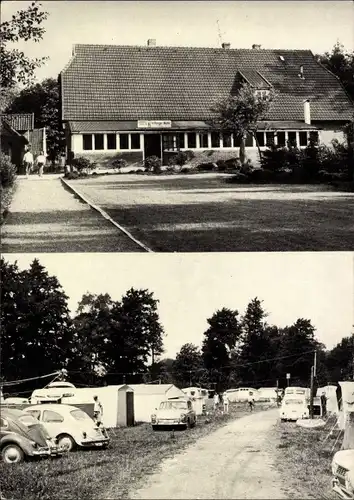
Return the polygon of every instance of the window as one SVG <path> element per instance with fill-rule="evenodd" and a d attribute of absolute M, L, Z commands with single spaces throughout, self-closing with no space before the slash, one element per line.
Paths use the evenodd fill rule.
<path fill-rule="evenodd" d="M 220 134 L 217 132 L 212 132 L 211 135 L 211 147 L 214 148 L 219 148 L 220 146 Z"/>
<path fill-rule="evenodd" d="M 274 132 L 266 132 L 266 146 L 269 146 L 274 145 L 274 136 L 275 136 Z"/>
<path fill-rule="evenodd" d="M 196 148 L 196 134 L 192 132 L 191 132 L 187 134 L 188 142 L 188 148 Z"/>
<path fill-rule="evenodd" d="M 172 134 L 163 134 L 162 138 L 163 144 L 163 149 L 166 150 L 176 150 L 176 139 L 174 135 Z"/>
<path fill-rule="evenodd" d="M 224 148 L 228 147 L 227 148 L 231 147 L 231 134 L 229 133 L 224 133 L 223 136 L 223 146 Z"/>
<path fill-rule="evenodd" d="M 43 421 L 49 423 L 54 423 L 63 422 L 64 420 L 64 419 L 59 413 L 49 410 L 45 410 L 43 413 Z"/>
<path fill-rule="evenodd" d="M 92 135 L 90 134 L 83 134 L 83 149 L 86 150 L 91 150 L 93 149 L 92 144 Z"/>
<path fill-rule="evenodd" d="M 307 132 L 299 132 L 299 142 L 300 146 L 307 146 Z"/>
<path fill-rule="evenodd" d="M 319 135 L 318 131 L 314 131 L 310 132 L 310 141 L 316 144 L 318 144 L 319 140 Z"/>
<path fill-rule="evenodd" d="M 296 138 L 296 132 L 288 132 L 288 141 L 289 145 L 294 146 L 296 147 L 297 143 Z"/>
<path fill-rule="evenodd" d="M 0 427 L 2 428 L 6 428 L 8 427 L 8 423 L 7 420 L 3 419 L 5 418 L 0 418 Z"/>
<path fill-rule="evenodd" d="M 107 134 L 107 149 L 112 150 L 116 150 L 117 148 L 117 139 L 116 134 Z"/>
<path fill-rule="evenodd" d="M 32 416 L 38 420 L 39 420 L 40 416 L 40 410 L 31 410 L 26 412 L 28 413 Z"/>
<path fill-rule="evenodd" d="M 241 137 L 235 134 L 234 135 L 234 147 L 240 147 L 241 143 Z"/>
<path fill-rule="evenodd" d="M 251 134 L 247 134 L 245 142 L 245 146 L 248 147 L 253 147 L 253 136 Z"/>
<path fill-rule="evenodd" d="M 183 148 L 185 148 L 185 138 L 184 133 L 179 133 L 177 136 L 177 147 L 178 149 Z"/>
<path fill-rule="evenodd" d="M 269 90 L 265 89 L 261 89 L 263 90 L 256 90 L 255 94 L 257 98 L 258 97 L 267 97 L 269 94 Z"/>
<path fill-rule="evenodd" d="M 264 133 L 262 132 L 257 132 L 256 135 L 257 140 L 260 147 L 265 146 Z"/>
<path fill-rule="evenodd" d="M 34 426 L 38 424 L 38 420 L 32 415 L 28 414 L 19 417 L 19 421 L 27 427 L 29 428 Z"/>
<path fill-rule="evenodd" d="M 131 149 L 140 149 L 140 134 L 131 134 Z"/>
<path fill-rule="evenodd" d="M 285 138 L 285 132 L 277 132 L 277 138 L 278 146 L 283 147 L 284 147 L 286 143 Z"/>
<path fill-rule="evenodd" d="M 200 148 L 208 148 L 208 133 L 201 133 L 199 134 Z"/>
<path fill-rule="evenodd" d="M 102 134 L 95 134 L 94 137 L 95 150 L 103 150 L 104 148 L 104 135 Z"/>
<path fill-rule="evenodd" d="M 128 134 L 120 134 L 120 149 L 122 150 L 129 149 L 129 143 Z"/>
<path fill-rule="evenodd" d="M 72 415 L 75 420 L 82 421 L 91 421 L 91 419 L 88 414 L 81 410 L 82 409 L 76 409 L 78 410 L 73 410 L 69 413 Z"/>

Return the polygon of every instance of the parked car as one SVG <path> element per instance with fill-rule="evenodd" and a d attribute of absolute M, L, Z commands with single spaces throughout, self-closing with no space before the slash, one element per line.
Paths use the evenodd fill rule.
<path fill-rule="evenodd" d="M 81 447 L 100 447 L 105 448 L 108 446 L 110 439 L 106 430 L 103 426 L 99 426 L 82 410 L 76 407 L 64 404 L 57 404 L 42 404 L 28 407 L 24 410 L 40 421 L 46 428 L 49 434 L 52 438 L 56 438 L 59 445 L 64 447 L 68 451 L 73 450 L 76 446 Z"/>
<path fill-rule="evenodd" d="M 4 399 L 3 403 L 6 405 L 13 405 L 24 404 L 28 404 L 29 402 L 29 400 L 25 398 L 14 397 L 10 397 L 5 399 Z"/>
<path fill-rule="evenodd" d="M 354 499 L 354 450 L 352 449 L 338 451 L 334 456 L 332 462 L 332 472 L 333 476 L 332 483 L 333 490 L 343 499 L 352 500 Z"/>
<path fill-rule="evenodd" d="M 188 428 L 196 426 L 196 413 L 193 409 L 192 402 L 186 399 L 177 399 L 175 400 L 166 400 L 161 402 L 159 407 L 154 414 L 151 415 L 151 422 L 153 430 L 168 426 Z"/>
<path fill-rule="evenodd" d="M 44 388 L 34 390 L 32 394 L 29 402 L 33 405 L 40 403 L 47 403 L 60 402 L 61 399 L 67 397 L 73 397 L 75 394 L 75 387 L 72 383 L 60 381 L 61 382 L 53 382 L 49 384 Z"/>
<path fill-rule="evenodd" d="M 299 419 L 304 419 L 309 418 L 309 410 L 306 398 L 299 396 L 298 397 L 294 396 L 285 396 L 282 402 L 280 410 L 280 417 L 281 421 L 295 421 Z"/>
<path fill-rule="evenodd" d="M 41 457 L 59 456 L 63 451 L 50 437 L 43 426 L 35 419 L 30 415 L 22 411 L 8 408 L 1 408 L 0 421 L 0 451 L 2 459 L 5 463 L 18 463 L 27 459 Z"/>

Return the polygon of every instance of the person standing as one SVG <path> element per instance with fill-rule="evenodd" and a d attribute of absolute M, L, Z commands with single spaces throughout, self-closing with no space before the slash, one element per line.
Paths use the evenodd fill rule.
<path fill-rule="evenodd" d="M 251 392 L 249 392 L 248 399 L 248 404 L 251 412 L 253 411 L 254 405 L 254 400 L 253 393 Z"/>
<path fill-rule="evenodd" d="M 32 171 L 33 167 L 34 160 L 32 152 L 29 149 L 25 154 L 23 160 L 24 165 L 25 169 L 26 177 L 28 178 L 30 172 Z"/>
<path fill-rule="evenodd" d="M 229 401 L 228 394 L 225 392 L 223 395 L 223 403 L 224 413 L 228 413 L 229 409 Z"/>
<path fill-rule="evenodd" d="M 96 423 L 98 428 L 102 423 L 103 409 L 101 402 L 99 400 L 97 395 L 95 395 L 93 399 L 94 399 L 94 420 Z"/>
<path fill-rule="evenodd" d="M 213 399 L 214 406 L 214 410 L 215 412 L 218 408 L 219 404 L 220 401 L 219 396 L 217 392 L 215 392 Z"/>
<path fill-rule="evenodd" d="M 38 169 L 38 173 L 39 177 L 42 177 L 45 163 L 46 163 L 46 158 L 43 151 L 41 151 L 36 160 L 37 165 Z"/>

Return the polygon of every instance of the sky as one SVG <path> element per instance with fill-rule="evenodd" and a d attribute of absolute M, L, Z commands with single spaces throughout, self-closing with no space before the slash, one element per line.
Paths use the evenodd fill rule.
<path fill-rule="evenodd" d="M 41 43 L 23 42 L 18 46 L 29 57 L 49 56 L 48 62 L 37 71 L 37 81 L 49 77 L 57 77 L 59 73 L 69 61 L 74 43 L 99 44 L 146 45 L 148 38 L 157 39 L 157 45 L 172 46 L 189 46 L 220 47 L 222 42 L 231 43 L 231 48 L 251 48 L 252 44 L 261 44 L 262 48 L 311 49 L 315 54 L 329 51 L 338 40 L 349 50 L 354 50 L 354 2 L 350 0 L 328 1 L 316 0 L 278 1 L 86 1 L 41 1 L 42 7 L 50 14 L 44 25 L 47 30 Z M 2 21 L 8 20 L 17 10 L 29 6 L 30 1 L 6 0 L 2 2 Z"/>
<path fill-rule="evenodd" d="M 119 300 L 129 288 L 148 289 L 160 301 L 158 307 L 160 319 L 166 333 L 164 340 L 165 352 L 163 357 L 174 357 L 184 343 L 190 342 L 200 346 L 207 326 L 206 320 L 217 310 L 226 307 L 244 313 L 247 304 L 257 296 L 269 314 L 267 321 L 280 327 L 293 324 L 298 318 L 310 319 L 315 327 L 318 340 L 331 348 L 353 332 L 354 316 L 354 254 L 347 252 L 328 253 L 324 252 L 279 253 L 131 254 L 6 254 L 2 256 L 9 262 L 17 261 L 20 269 L 27 268 L 36 256 L 49 273 L 57 277 L 69 299 L 69 306 L 72 312 L 76 312 L 77 304 L 84 293 L 109 293 L 114 300 Z"/>

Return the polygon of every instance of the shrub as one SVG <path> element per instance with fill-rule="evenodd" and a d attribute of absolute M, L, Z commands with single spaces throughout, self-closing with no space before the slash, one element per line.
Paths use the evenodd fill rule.
<path fill-rule="evenodd" d="M 11 163 L 10 158 L 6 155 L 4 153 L 0 152 L 0 183 L 1 187 L 5 188 L 10 187 L 14 184 L 16 177 L 16 166 Z"/>
<path fill-rule="evenodd" d="M 72 160 L 72 167 L 76 169 L 79 173 L 85 170 L 87 171 L 91 170 L 95 168 L 95 163 L 90 160 L 90 159 L 83 157 L 77 157 Z"/>
<path fill-rule="evenodd" d="M 111 163 L 112 167 L 116 169 L 121 170 L 121 168 L 123 168 L 127 166 L 127 162 L 125 159 L 121 158 L 115 158 Z"/>
<path fill-rule="evenodd" d="M 249 183 L 250 181 L 248 176 L 242 173 L 237 173 L 231 177 L 226 179 L 226 182 L 228 183 L 235 184 L 242 184 Z"/>
<path fill-rule="evenodd" d="M 180 173 L 185 174 L 191 173 L 190 172 L 190 168 L 186 167 L 183 167 L 180 171 Z"/>
<path fill-rule="evenodd" d="M 249 172 L 248 176 L 251 182 L 260 183 L 266 183 L 270 182 L 275 179 L 274 178 L 275 175 L 273 171 L 261 168 L 262 169 L 256 169 Z"/>
<path fill-rule="evenodd" d="M 135 174 L 140 175 L 144 174 L 144 170 L 142 169 L 137 169 L 135 172 Z"/>
<path fill-rule="evenodd" d="M 226 166 L 226 170 L 237 170 L 241 168 L 241 162 L 239 158 L 237 157 L 233 158 L 231 158 L 224 161 L 224 162 Z"/>
<path fill-rule="evenodd" d="M 202 163 L 197 166 L 197 170 L 200 172 L 208 172 L 212 171 L 217 170 L 217 165 L 214 163 Z"/>
<path fill-rule="evenodd" d="M 192 159 L 194 158 L 194 154 L 192 151 L 188 150 L 186 151 L 180 151 L 169 158 L 169 165 L 174 166 L 174 165 L 183 166 Z"/>
<path fill-rule="evenodd" d="M 161 171 L 161 159 L 156 156 L 150 156 L 145 159 L 144 166 L 145 166 L 145 170 L 149 172 L 153 171 L 155 173 L 160 173 Z"/>

